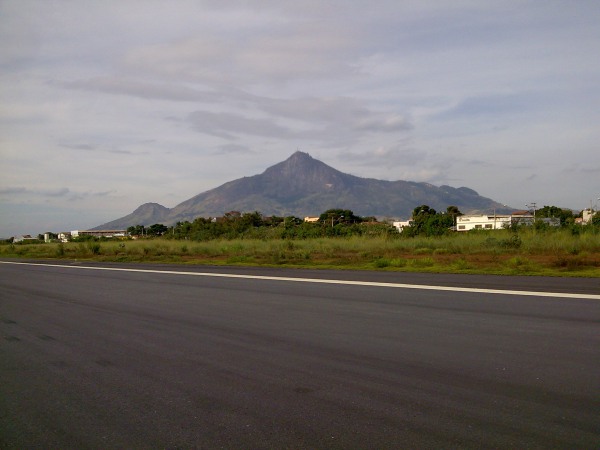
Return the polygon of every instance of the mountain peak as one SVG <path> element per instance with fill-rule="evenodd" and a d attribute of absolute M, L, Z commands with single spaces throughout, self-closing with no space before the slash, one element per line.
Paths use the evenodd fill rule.
<path fill-rule="evenodd" d="M 149 225 L 164 222 L 171 210 L 157 203 L 150 202 L 140 205 L 133 213 L 121 218 L 95 227 L 94 230 L 109 229 L 125 229 L 130 226 L 141 225 Z"/>
<path fill-rule="evenodd" d="M 138 213 L 143 212 L 152 211 L 156 211 L 163 212 L 168 211 L 168 208 L 164 207 L 164 206 L 154 202 L 151 202 L 140 205 L 134 212 Z"/>
<path fill-rule="evenodd" d="M 501 205 L 488 198 L 482 197 L 469 188 L 436 187 L 427 183 L 367 179 L 344 173 L 312 157 L 306 152 L 296 151 L 287 159 L 266 169 L 262 174 L 246 177 L 226 183 L 221 186 L 197 195 L 170 209 L 155 203 L 146 203 L 131 214 L 115 221 L 102 225 L 98 229 L 119 229 L 138 224 L 149 225 L 162 222 L 167 225 L 186 220 L 192 221 L 198 217 L 217 217 L 228 211 L 258 211 L 266 215 L 294 215 L 300 217 L 319 214 L 327 209 L 336 208 L 350 209 L 361 216 L 409 217 L 416 205 L 426 204 L 436 209 L 443 209 L 450 205 L 454 205 L 464 212 L 496 208 Z"/>
<path fill-rule="evenodd" d="M 280 195 L 289 195 L 296 196 L 299 192 L 308 193 L 316 193 L 321 191 L 324 186 L 329 186 L 334 185 L 341 187 L 346 176 L 337 170 L 318 160 L 311 157 L 308 153 L 297 151 L 286 160 L 266 169 L 262 176 L 267 180 L 282 183 L 277 190 Z"/>
<path fill-rule="evenodd" d="M 315 164 L 325 164 L 314 159 L 307 153 L 299 151 L 295 151 L 289 158 L 284 161 L 266 169 L 264 173 L 267 174 L 275 172 L 281 172 L 285 175 L 289 175 L 293 172 L 302 171 L 308 169 L 313 168 Z"/>
<path fill-rule="evenodd" d="M 310 160 L 314 160 L 310 155 L 309 153 L 300 151 L 301 150 L 298 150 L 292 154 L 288 159 L 287 161 L 293 161 Z"/>

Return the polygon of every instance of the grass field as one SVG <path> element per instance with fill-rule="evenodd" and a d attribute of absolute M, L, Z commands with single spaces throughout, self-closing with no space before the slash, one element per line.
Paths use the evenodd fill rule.
<path fill-rule="evenodd" d="M 0 246 L 0 256 L 21 258 L 85 260 L 127 262 L 151 262 L 187 264 L 234 265 L 258 265 L 315 268 L 331 268 L 495 274 L 600 277 L 600 234 L 588 233 L 574 234 L 568 230 L 548 230 L 541 232 L 526 228 L 517 234 L 505 230 L 475 233 L 458 233 L 441 237 L 392 238 L 374 237 L 324 238 L 300 240 L 257 240 L 253 239 L 215 240 L 202 242 L 159 239 L 32 244 L 12 244 Z"/>

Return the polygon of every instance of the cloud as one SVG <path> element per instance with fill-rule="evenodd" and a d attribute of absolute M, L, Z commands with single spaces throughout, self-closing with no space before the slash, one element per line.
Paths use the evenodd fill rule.
<path fill-rule="evenodd" d="M 429 155 L 426 152 L 418 151 L 412 148 L 404 148 L 400 146 L 386 147 L 381 146 L 365 152 L 345 152 L 339 157 L 342 159 L 368 166 L 378 166 L 387 165 L 387 167 L 404 166 L 409 167 L 428 159 Z"/>
<path fill-rule="evenodd" d="M 213 103 L 222 99 L 222 95 L 208 91 L 202 91 L 184 86 L 165 83 L 153 83 L 113 76 L 109 77 L 98 77 L 73 81 L 61 81 L 52 82 L 52 84 L 68 89 L 74 89 L 118 95 L 125 95 L 147 99 L 175 101 L 178 102 L 206 102 Z"/>
<path fill-rule="evenodd" d="M 92 191 L 73 193 L 75 192 L 70 192 L 69 199 L 72 200 L 85 200 L 91 198 L 97 198 L 108 197 L 112 196 L 115 192 L 114 190 L 106 190 L 108 191 L 90 192 Z"/>
<path fill-rule="evenodd" d="M 67 188 L 61 188 L 53 190 L 48 190 L 40 193 L 43 195 L 49 197 L 62 197 L 66 196 L 70 193 L 72 195 L 69 189 Z"/>
<path fill-rule="evenodd" d="M 355 124 L 355 129 L 362 131 L 379 132 L 385 132 L 385 133 L 401 131 L 406 131 L 412 129 L 413 127 L 404 115 L 394 115 L 386 116 L 382 114 L 365 119 L 360 120 Z"/>
<path fill-rule="evenodd" d="M 345 77 L 357 73 L 357 68 L 353 65 L 355 48 L 360 42 L 360 34 L 344 27 L 334 26 L 326 22 L 307 22 L 297 18 L 287 16 L 282 18 L 276 18 L 266 26 L 261 19 L 257 27 L 251 21 L 247 23 L 224 24 L 225 32 L 214 30 L 196 30 L 188 36 L 167 42 L 136 47 L 129 50 L 122 60 L 123 70 L 132 73 L 145 73 L 163 79 L 175 79 L 221 86 L 228 85 L 263 85 L 271 83 L 285 83 L 291 80 L 329 78 L 333 72 Z M 239 28 L 234 32 L 229 32 L 231 24 Z"/>
<path fill-rule="evenodd" d="M 371 114 L 365 102 L 357 99 L 347 97 L 323 96 L 324 97 L 307 96 L 295 98 L 277 98 L 253 96 L 248 99 L 256 108 L 274 116 L 280 116 L 305 122 L 322 123 L 340 122 L 347 123 L 366 118 Z"/>
<path fill-rule="evenodd" d="M 256 108 L 275 116 L 288 118 L 310 123 L 318 127 L 330 130 L 335 127 L 344 128 L 345 132 L 349 129 L 361 131 L 386 132 L 406 131 L 411 129 L 412 125 L 405 115 L 397 113 L 387 113 L 376 110 L 365 101 L 346 97 L 304 97 L 292 99 L 278 99 L 253 97 Z"/>
<path fill-rule="evenodd" d="M 0 195 L 6 195 L 21 194 L 29 192 L 26 188 L 22 187 L 7 187 L 5 188 L 0 188 Z"/>
<path fill-rule="evenodd" d="M 326 147 L 340 147 L 358 139 L 363 132 L 380 133 L 408 132 L 413 126 L 405 116 L 397 113 L 385 113 L 372 110 L 363 102 L 342 97 L 305 97 L 293 99 L 280 99 L 237 93 L 235 98 L 245 105 L 236 112 L 225 112 L 215 113 L 208 111 L 196 111 L 189 114 L 186 120 L 193 125 L 194 130 L 228 140 L 239 139 L 243 135 L 266 137 L 276 139 L 291 139 L 312 141 Z M 231 105 L 235 104 L 236 100 L 232 98 Z M 177 117 L 169 120 L 178 121 Z"/>
<path fill-rule="evenodd" d="M 188 115 L 187 121 L 192 124 L 193 128 L 197 131 L 231 140 L 237 139 L 238 135 L 266 136 L 271 137 L 288 138 L 298 135 L 290 129 L 276 124 L 271 119 L 257 118 L 248 118 L 238 114 L 228 113 L 214 113 L 207 111 L 196 111 Z"/>
<path fill-rule="evenodd" d="M 450 120 L 454 119 L 469 120 L 502 120 L 506 118 L 520 118 L 525 115 L 537 115 L 540 108 L 552 108 L 554 104 L 564 102 L 559 93 L 555 92 L 546 92 L 542 89 L 537 91 L 525 91 L 490 95 L 470 96 L 463 99 L 457 104 L 432 117 L 433 119 Z M 496 127 L 496 130 L 503 131 L 504 127 Z"/>
<path fill-rule="evenodd" d="M 82 200 L 91 197 L 104 197 L 112 195 L 115 191 L 114 190 L 100 191 L 95 192 L 91 191 L 78 192 L 66 187 L 44 189 L 20 187 L 7 187 L 3 188 L 0 188 L 0 195 L 8 196 L 14 198 L 21 197 L 25 197 L 29 199 L 36 199 L 49 198 L 75 200 Z"/>
<path fill-rule="evenodd" d="M 494 3 L 466 0 L 432 2 L 377 0 L 371 2 L 246 0 L 179 0 L 175 2 L 124 0 L 117 2 L 69 2 L 60 0 L 51 2 L 0 2 L 0 157 L 3 162 L 3 196 L 30 204 L 49 203 L 46 215 L 62 206 L 97 216 L 102 209 L 106 221 L 130 212 L 142 202 L 181 200 L 232 179 L 254 173 L 288 157 L 298 146 L 343 171 L 366 177 L 437 182 L 455 180 L 503 203 L 523 204 L 522 187 L 512 180 L 538 174 L 527 185 L 527 200 L 577 206 L 581 197 L 596 190 L 600 62 L 600 10 L 593 1 L 581 1 L 566 8 L 564 2 L 507 1 Z M 564 178 L 577 179 L 577 183 L 555 183 Z"/>
<path fill-rule="evenodd" d="M 81 150 L 92 151 L 96 149 L 96 147 L 92 145 L 88 144 L 71 144 L 61 143 L 63 144 L 58 144 L 62 147 L 74 150 Z"/>
<path fill-rule="evenodd" d="M 242 154 L 253 153 L 249 147 L 243 145 L 233 144 L 224 144 L 226 145 L 221 145 L 217 147 L 217 154 Z"/>
<path fill-rule="evenodd" d="M 561 169 L 561 173 L 565 174 L 571 177 L 578 177 L 576 176 L 584 177 L 583 179 L 593 176 L 597 174 L 600 175 L 600 165 L 591 162 L 589 163 L 581 163 L 571 164 Z M 599 192 L 600 195 L 600 189 Z"/>

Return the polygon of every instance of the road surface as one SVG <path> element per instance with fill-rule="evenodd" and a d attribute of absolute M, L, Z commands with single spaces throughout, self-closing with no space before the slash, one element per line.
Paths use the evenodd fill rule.
<path fill-rule="evenodd" d="M 0 448 L 555 448 L 600 448 L 600 284 L 598 280 L 457 276 L 414 274 L 226 268 L 176 268 L 163 266 L 66 264 L 32 265 L 13 264 L 3 261 L 0 270 Z"/>

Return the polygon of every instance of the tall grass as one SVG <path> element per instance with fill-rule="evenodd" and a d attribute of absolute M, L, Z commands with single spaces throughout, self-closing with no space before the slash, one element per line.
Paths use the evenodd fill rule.
<path fill-rule="evenodd" d="M 135 261 L 216 264 L 281 265 L 303 267 L 341 267 L 363 269 L 407 270 L 482 273 L 541 273 L 551 275 L 568 273 L 589 276 L 600 276 L 600 234 L 586 233 L 574 234 L 567 230 L 544 230 L 524 229 L 517 234 L 507 230 L 472 233 L 460 233 L 439 237 L 374 237 L 322 238 L 290 240 L 280 239 L 254 239 L 214 240 L 201 242 L 158 239 L 55 244 L 13 244 L 0 246 L 0 257 L 91 259 L 101 261 Z"/>

